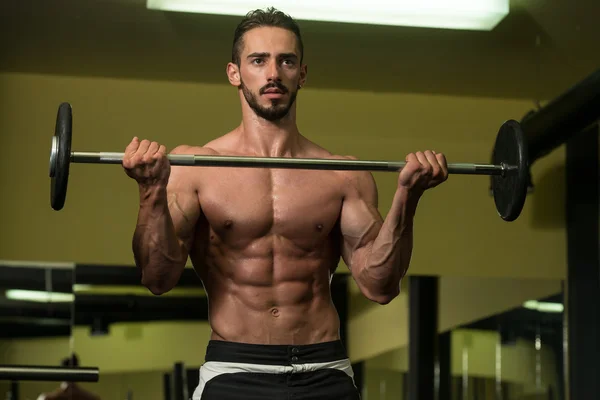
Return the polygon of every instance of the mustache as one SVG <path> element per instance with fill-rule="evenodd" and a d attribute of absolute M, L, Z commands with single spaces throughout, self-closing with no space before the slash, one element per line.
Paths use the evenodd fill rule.
<path fill-rule="evenodd" d="M 285 86 L 279 82 L 272 82 L 262 87 L 259 92 L 261 95 L 265 93 L 266 90 L 275 88 L 279 90 L 283 93 L 288 93 L 289 89 Z"/>

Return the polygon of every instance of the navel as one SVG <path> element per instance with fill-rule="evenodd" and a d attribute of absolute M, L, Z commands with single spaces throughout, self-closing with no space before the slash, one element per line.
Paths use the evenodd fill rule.
<path fill-rule="evenodd" d="M 272 316 L 274 317 L 278 317 L 280 315 L 280 311 L 276 308 L 272 308 L 271 311 Z"/>

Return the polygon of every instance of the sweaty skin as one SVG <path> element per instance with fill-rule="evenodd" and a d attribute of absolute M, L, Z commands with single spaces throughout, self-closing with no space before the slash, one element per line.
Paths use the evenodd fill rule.
<path fill-rule="evenodd" d="M 398 175 L 398 186 L 385 220 L 379 215 L 377 191 L 372 175 L 368 172 L 261 168 L 234 168 L 169 166 L 164 145 L 134 138 L 126 150 L 123 165 L 128 175 L 138 181 L 140 204 L 132 245 L 135 260 L 142 273 L 142 284 L 159 296 L 175 287 L 189 257 L 207 292 L 212 339 L 256 344 L 309 344 L 339 339 L 339 320 L 330 295 L 330 280 L 340 260 L 344 260 L 363 296 L 375 302 L 385 305 L 398 295 L 401 280 L 408 268 L 412 251 L 413 217 L 422 192 L 448 179 L 444 156 L 430 151 L 407 155 L 407 164 Z M 171 154 L 228 155 L 310 158 L 339 158 L 302 136 L 296 126 L 294 97 L 306 81 L 306 66 L 302 64 L 295 36 L 286 29 L 263 27 L 252 29 L 245 34 L 239 64 L 229 63 L 226 70 L 229 81 L 238 88 L 242 109 L 242 123 L 232 131 L 202 146 L 177 146 Z"/>

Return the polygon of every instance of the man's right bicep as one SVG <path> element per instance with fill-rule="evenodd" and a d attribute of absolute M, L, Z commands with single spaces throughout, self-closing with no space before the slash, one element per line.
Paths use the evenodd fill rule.
<path fill-rule="evenodd" d="M 197 192 L 188 184 L 179 184 L 179 180 L 175 180 L 167 186 L 167 194 L 169 210 L 177 238 L 185 248 L 186 254 L 190 251 L 194 238 L 195 228 L 201 212 Z"/>
<path fill-rule="evenodd" d="M 194 234 L 196 231 L 196 226 L 201 215 L 201 208 L 197 191 L 198 183 L 197 177 L 198 171 L 196 167 L 180 166 L 171 166 L 171 170 L 169 180 L 167 187 L 167 194 L 169 211 L 174 225 L 176 236 L 185 248 L 186 253 L 188 255 L 194 240 Z M 186 145 L 181 145 L 172 149 L 171 154 L 192 154 L 201 153 L 204 149 Z"/>

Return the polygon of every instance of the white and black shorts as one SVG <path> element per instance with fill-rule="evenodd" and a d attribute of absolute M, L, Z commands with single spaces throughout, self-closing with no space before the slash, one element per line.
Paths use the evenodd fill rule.
<path fill-rule="evenodd" d="M 336 341 L 307 345 L 263 345 L 227 342 L 223 341 L 210 341 L 207 347 L 205 362 L 200 369 L 199 383 L 192 396 L 192 400 L 267 400 L 360 400 L 360 394 L 355 385 L 353 371 L 345 349 L 341 341 Z"/>

